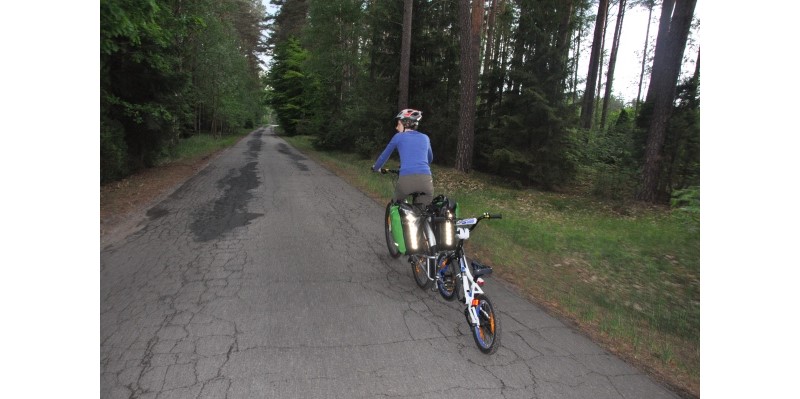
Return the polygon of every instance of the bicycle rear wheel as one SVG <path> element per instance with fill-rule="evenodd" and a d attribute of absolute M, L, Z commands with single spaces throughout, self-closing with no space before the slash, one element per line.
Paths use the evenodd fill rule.
<path fill-rule="evenodd" d="M 392 231 L 392 227 L 390 209 L 392 205 L 391 201 L 386 205 L 385 220 L 385 237 L 387 246 L 389 253 L 392 258 L 398 258 L 401 254 L 396 243 L 395 243 Z"/>
<path fill-rule="evenodd" d="M 412 272 L 415 281 L 418 286 L 423 289 L 427 289 L 430 285 L 432 281 L 428 274 L 428 261 L 426 255 L 430 253 L 430 248 L 427 239 L 423 233 L 423 238 L 421 242 L 423 249 L 422 253 L 418 255 L 412 255 L 408 258 L 411 264 Z"/>
<path fill-rule="evenodd" d="M 424 289 L 428 288 L 431 282 L 427 275 L 427 258 L 422 255 L 412 255 L 409 260 L 411 264 L 412 272 L 414 279 L 416 283 L 420 288 Z"/>
<path fill-rule="evenodd" d="M 500 322 L 498 318 L 494 307 L 488 297 L 482 294 L 478 294 L 475 298 L 478 302 L 476 309 L 479 321 L 479 325 L 472 327 L 472 332 L 475 343 L 481 351 L 486 354 L 492 354 L 496 352 L 500 345 Z"/>

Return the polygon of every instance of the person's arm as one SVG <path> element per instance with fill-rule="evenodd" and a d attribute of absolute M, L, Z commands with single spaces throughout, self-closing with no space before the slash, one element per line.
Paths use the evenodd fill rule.
<path fill-rule="evenodd" d="M 433 158 L 432 148 L 431 147 L 429 142 L 428 147 L 428 154 L 427 156 L 429 165 L 432 162 Z"/>
<path fill-rule="evenodd" d="M 379 170 L 388 160 L 390 156 L 396 147 L 397 145 L 396 139 L 399 134 L 395 134 L 377 160 L 374 164 L 372 169 L 375 171 Z"/>

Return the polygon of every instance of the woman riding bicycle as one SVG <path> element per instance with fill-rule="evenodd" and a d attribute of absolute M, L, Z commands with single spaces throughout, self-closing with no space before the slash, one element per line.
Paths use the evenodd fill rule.
<path fill-rule="evenodd" d="M 421 111 L 410 109 L 404 109 L 395 117 L 398 121 L 396 127 L 397 133 L 393 137 L 372 167 L 372 171 L 378 171 L 386 162 L 396 147 L 400 157 L 399 177 L 393 198 L 396 201 L 401 201 L 414 192 L 425 192 L 417 198 L 418 202 L 426 205 L 430 203 L 433 198 L 433 181 L 430 167 L 433 157 L 429 136 L 416 130 L 422 115 Z"/>

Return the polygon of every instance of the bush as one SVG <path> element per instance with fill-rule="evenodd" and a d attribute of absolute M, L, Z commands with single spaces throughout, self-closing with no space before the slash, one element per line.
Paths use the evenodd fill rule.
<path fill-rule="evenodd" d="M 369 136 L 361 136 L 355 139 L 355 151 L 361 158 L 366 159 L 371 159 L 377 157 L 377 152 L 381 150 L 381 149 L 384 144 L 379 143 L 373 138 Z"/>
<path fill-rule="evenodd" d="M 101 118 L 100 135 L 100 162 L 101 184 L 117 180 L 128 175 L 130 169 L 128 163 L 128 149 L 124 138 L 125 134 L 124 128 L 119 122 L 105 118 Z"/>
<path fill-rule="evenodd" d="M 592 190 L 592 194 L 600 198 L 610 199 L 620 201 L 632 198 L 634 195 L 637 183 L 635 171 L 618 165 L 610 164 L 598 163 L 593 166 Z"/>
<path fill-rule="evenodd" d="M 694 222 L 699 222 L 700 214 L 700 186 L 693 186 L 681 189 L 673 190 L 671 197 L 670 204 L 673 209 L 677 211 L 680 216 Z"/>

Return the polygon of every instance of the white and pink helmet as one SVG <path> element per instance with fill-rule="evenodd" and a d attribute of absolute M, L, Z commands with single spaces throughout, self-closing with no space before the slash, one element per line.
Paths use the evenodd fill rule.
<path fill-rule="evenodd" d="M 395 118 L 400 120 L 406 128 L 416 128 L 418 124 L 422 117 L 422 112 L 418 110 L 412 109 L 404 109 L 397 114 Z"/>

